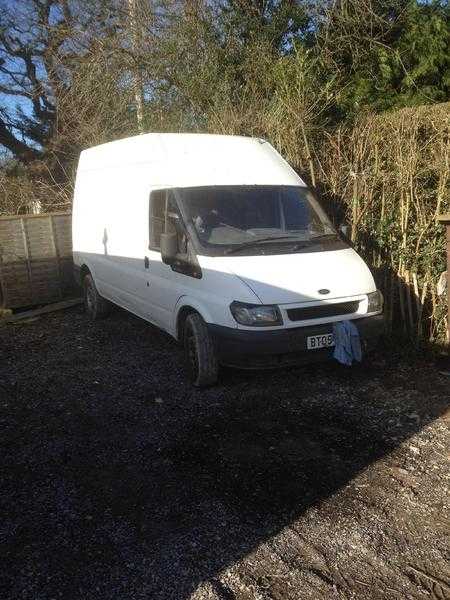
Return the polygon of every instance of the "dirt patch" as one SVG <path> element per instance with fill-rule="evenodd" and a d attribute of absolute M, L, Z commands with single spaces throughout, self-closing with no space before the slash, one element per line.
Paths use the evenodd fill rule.
<path fill-rule="evenodd" d="M 450 398 L 450 380 L 425 359 L 403 360 L 391 355 L 379 355 L 367 368 L 351 370 L 329 365 L 256 373 L 225 370 L 217 387 L 204 391 L 193 390 L 185 381 L 180 353 L 172 339 L 141 321 L 117 310 L 109 320 L 90 325 L 79 308 L 42 317 L 34 322 L 6 326 L 0 329 L 0 402 L 2 426 L 1 523 L 2 552 L 0 590 L 3 598 L 42 599 L 54 598 L 220 600 L 367 598 L 450 598 L 450 571 L 444 557 L 448 551 L 448 405 Z"/>

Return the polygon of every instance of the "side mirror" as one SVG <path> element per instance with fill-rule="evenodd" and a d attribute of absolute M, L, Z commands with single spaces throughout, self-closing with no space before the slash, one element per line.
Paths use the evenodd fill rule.
<path fill-rule="evenodd" d="M 171 223 L 177 232 L 177 233 L 181 235 L 185 233 L 185 227 L 183 222 L 179 214 L 170 212 L 168 212 L 167 215 Z"/>
<path fill-rule="evenodd" d="M 160 245 L 162 261 L 166 264 L 171 265 L 175 261 L 178 250 L 178 237 L 176 233 L 161 233 L 160 240 Z"/>
<path fill-rule="evenodd" d="M 350 227 L 348 224 L 344 223 L 342 223 L 339 227 L 339 231 L 341 232 L 344 237 L 349 238 L 350 232 Z"/>

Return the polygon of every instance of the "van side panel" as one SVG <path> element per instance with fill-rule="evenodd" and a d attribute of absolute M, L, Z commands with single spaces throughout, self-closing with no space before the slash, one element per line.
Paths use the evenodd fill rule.
<path fill-rule="evenodd" d="M 93 274 L 99 293 L 106 298 L 145 318 L 150 316 L 147 304 L 139 293 L 144 283 L 144 259 L 148 245 L 148 186 L 144 177 L 142 166 L 124 165 L 122 169 L 105 168 L 79 171 L 75 195 L 73 225 L 74 258 L 77 265 L 86 264 Z"/>

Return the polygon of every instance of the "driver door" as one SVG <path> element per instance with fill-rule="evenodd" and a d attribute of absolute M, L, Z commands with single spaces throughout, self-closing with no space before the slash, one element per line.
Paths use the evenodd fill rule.
<path fill-rule="evenodd" d="M 162 232 L 171 233 L 176 232 L 173 219 L 175 215 L 181 220 L 181 215 L 173 190 L 155 190 L 150 194 L 149 211 L 149 244 L 145 251 L 145 257 L 143 265 L 143 274 L 146 281 L 145 289 L 145 299 L 148 310 L 149 319 L 161 328 L 169 331 L 172 324 L 173 311 L 178 300 L 182 293 L 180 275 L 162 261 L 160 247 L 160 237 Z"/>

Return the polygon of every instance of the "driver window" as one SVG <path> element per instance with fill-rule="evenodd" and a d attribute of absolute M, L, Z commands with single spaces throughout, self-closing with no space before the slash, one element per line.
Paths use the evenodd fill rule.
<path fill-rule="evenodd" d="M 160 237 L 162 232 L 171 233 L 177 232 L 176 231 L 173 221 L 170 217 L 170 213 L 180 215 L 173 192 L 170 190 L 156 190 L 151 193 L 150 198 L 150 210 L 149 245 L 150 249 L 160 250 Z"/>

